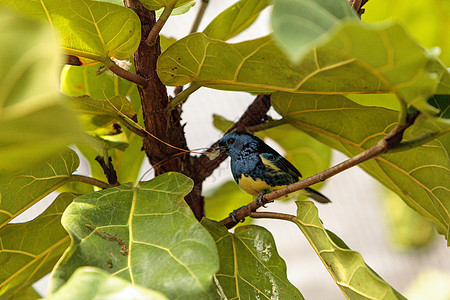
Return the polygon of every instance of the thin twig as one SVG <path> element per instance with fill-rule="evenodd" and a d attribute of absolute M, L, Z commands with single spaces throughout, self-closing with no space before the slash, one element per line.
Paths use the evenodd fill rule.
<path fill-rule="evenodd" d="M 277 219 L 291 221 L 296 217 L 294 215 L 284 214 L 285 213 L 267 212 L 251 212 L 249 216 L 253 218 L 264 218 Z"/>
<path fill-rule="evenodd" d="M 132 124 L 137 124 L 137 122 L 130 124 L 125 118 L 121 117 L 120 118 L 120 123 L 126 127 L 129 130 L 139 136 L 144 138 L 148 136 L 146 132 L 143 130 L 139 128 L 137 128 Z"/>
<path fill-rule="evenodd" d="M 113 62 L 111 60 L 111 64 L 107 66 L 109 70 L 120 77 L 132 82 L 143 87 L 147 86 L 149 81 L 145 78 L 139 75 L 126 70 L 120 67 Z"/>
<path fill-rule="evenodd" d="M 172 0 L 165 6 L 163 11 L 159 18 L 150 31 L 147 37 L 146 42 L 149 46 L 153 45 L 156 41 L 158 36 L 161 30 L 170 16 L 174 8 L 177 1 L 176 0 Z"/>
<path fill-rule="evenodd" d="M 70 179 L 76 181 L 88 184 L 99 187 L 100 188 L 105 189 L 113 187 L 114 186 L 110 184 L 94 178 L 82 175 L 72 174 L 70 177 Z"/>
<path fill-rule="evenodd" d="M 209 0 L 202 0 L 202 2 L 198 12 L 195 20 L 193 24 L 191 29 L 191 33 L 196 32 L 197 32 L 202 19 L 204 15 L 206 9 L 209 3 Z"/>
<path fill-rule="evenodd" d="M 242 220 L 260 207 L 276 199 L 325 180 L 335 175 L 361 163 L 379 155 L 385 153 L 399 145 L 402 139 L 404 131 L 413 124 L 419 113 L 416 113 L 412 115 L 408 115 L 407 122 L 403 125 L 399 124 L 374 146 L 359 154 L 347 160 L 332 167 L 317 174 L 267 194 L 262 197 L 260 203 L 256 203 L 256 199 L 247 205 L 237 210 L 234 214 L 236 220 Z M 233 221 L 231 217 L 227 217 L 221 221 L 227 228 L 233 228 L 238 222 Z"/>

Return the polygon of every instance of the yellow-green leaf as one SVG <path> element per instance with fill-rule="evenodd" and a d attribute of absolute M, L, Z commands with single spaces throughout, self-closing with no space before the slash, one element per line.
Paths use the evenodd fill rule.
<path fill-rule="evenodd" d="M 278 254 L 274 240 L 270 232 L 266 229 L 260 226 L 248 225 L 236 228 L 235 232 L 231 233 L 220 223 L 204 218 L 201 224 L 208 230 L 215 240 L 219 252 L 220 264 L 220 269 L 213 279 L 217 287 L 216 291 L 220 299 L 303 299 L 301 293 L 288 281 L 286 271 L 286 265 L 283 259 Z"/>
<path fill-rule="evenodd" d="M 88 0 L 65 0 L 64 3 L 58 0 L 31 1 L 17 0 L 0 0 L 0 2 L 7 4 L 22 13 L 35 18 L 47 21 L 50 25 L 59 35 L 62 43 L 63 51 L 67 54 L 100 62 L 108 62 L 110 57 L 121 59 L 128 59 L 136 50 L 140 41 L 140 21 L 136 14 L 131 10 L 121 6 L 110 3 Z"/>
<path fill-rule="evenodd" d="M 308 240 L 315 251 L 320 257 L 322 261 L 343 293 L 349 299 L 406 299 L 387 283 L 366 264 L 361 256 L 358 252 L 350 250 L 336 235 L 325 229 L 318 215 L 318 210 L 312 202 L 308 201 L 296 201 L 297 207 L 297 216 L 292 220 L 300 229 Z"/>
<path fill-rule="evenodd" d="M 72 194 L 65 193 L 59 195 L 50 206 L 39 216 L 35 220 L 25 223 L 9 224 L 0 230 L 0 239 L 1 243 L 0 254 L 0 261 L 2 261 L 2 271 L 0 274 L 0 296 L 1 298 L 14 296 L 51 271 L 57 261 L 69 245 L 70 241 L 68 234 L 61 225 L 61 217 L 65 209 L 72 201 L 76 197 Z"/>
<path fill-rule="evenodd" d="M 71 236 L 72 244 L 57 266 L 52 275 L 50 290 L 53 294 L 65 283 L 76 269 L 81 266 L 95 266 L 135 284 L 162 292 L 172 299 L 211 299 L 213 274 L 218 270 L 218 260 L 216 247 L 210 235 L 198 222 L 183 198 L 192 189 L 193 181 L 180 173 L 166 173 L 146 182 L 141 182 L 138 187 L 125 185 L 100 191 L 79 197 L 68 207 L 63 216 L 62 223 Z"/>
<path fill-rule="evenodd" d="M 109 99 L 96 99 L 89 96 L 82 96 L 78 97 L 68 97 L 67 100 L 69 104 L 81 114 L 88 114 L 100 116 L 109 116 L 114 117 L 118 119 L 125 118 L 124 115 L 130 119 L 136 119 L 137 115 L 133 107 L 128 99 L 123 96 L 115 96 Z"/>
<path fill-rule="evenodd" d="M 394 93 L 400 98 L 423 112 L 432 113 L 437 111 L 425 102 L 436 90 L 441 79 L 448 71 L 437 59 L 419 45 L 397 24 L 385 24 L 369 26 L 361 22 L 343 22 L 341 26 L 331 31 L 319 45 L 311 48 L 297 64 L 292 63 L 277 47 L 269 36 L 262 38 L 235 44 L 230 44 L 206 37 L 203 33 L 194 33 L 176 42 L 159 57 L 157 68 L 160 79 L 167 85 L 183 85 L 193 82 L 197 85 L 226 90 L 238 90 L 256 93 L 268 93 L 278 91 L 294 93 L 327 94 L 371 93 Z"/>
<path fill-rule="evenodd" d="M 384 108 L 362 106 L 355 103 L 342 96 L 295 95 L 284 93 L 276 93 L 271 96 L 273 106 L 290 124 L 320 141 L 352 157 L 368 149 L 397 125 L 398 113 Z M 412 208 L 433 222 L 439 233 L 444 235 L 449 241 L 450 217 L 450 163 L 447 152 L 440 142 L 435 141 L 407 151 L 381 155 L 359 165 L 367 172 L 401 197 Z M 416 125 L 405 132 L 404 138 L 409 139 L 417 137 L 413 132 Z M 421 133 L 427 132 L 422 128 Z"/>
<path fill-rule="evenodd" d="M 208 37 L 225 41 L 235 36 L 250 26 L 257 18 L 262 10 L 264 9 L 270 4 L 271 0 L 240 0 L 222 12 L 207 26 L 203 32 Z"/>
<path fill-rule="evenodd" d="M 68 149 L 49 160 L 43 162 L 28 170 L 22 171 L 16 174 L 3 176 L 0 177 L 0 228 L 4 227 L 11 220 L 65 183 L 70 181 L 71 174 L 78 168 L 79 162 L 78 157 L 74 151 Z"/>

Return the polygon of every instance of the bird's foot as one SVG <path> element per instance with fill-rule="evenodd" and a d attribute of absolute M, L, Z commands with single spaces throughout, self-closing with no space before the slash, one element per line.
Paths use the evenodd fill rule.
<path fill-rule="evenodd" d="M 257 205 L 261 205 L 262 207 L 266 208 L 266 207 L 262 200 L 262 197 L 266 194 L 272 192 L 269 190 L 264 190 L 260 192 L 257 197 L 255 202 L 256 202 Z M 271 202 L 273 202 L 272 200 Z"/>
<path fill-rule="evenodd" d="M 242 208 L 246 206 L 243 206 L 237 209 L 232 211 L 229 215 L 229 216 L 232 220 L 234 223 L 243 222 L 245 221 L 245 217 L 244 219 L 237 219 L 236 216 L 237 212 Z"/>

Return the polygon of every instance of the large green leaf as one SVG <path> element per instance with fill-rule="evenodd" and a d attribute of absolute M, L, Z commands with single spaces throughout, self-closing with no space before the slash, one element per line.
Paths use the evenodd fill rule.
<path fill-rule="evenodd" d="M 75 113 L 63 104 L 56 88 L 60 59 L 56 39 L 46 25 L 18 16 L 5 8 L 0 11 L 0 62 L 0 116 L 0 173 L 10 170 L 21 170 L 54 154 L 63 150 L 65 146 L 77 141 L 83 141 L 82 131 Z"/>
<path fill-rule="evenodd" d="M 48 21 L 52 29 L 56 30 L 61 39 L 63 49 L 66 54 L 73 55 L 91 60 L 103 62 L 108 62 L 110 57 L 121 59 L 129 58 L 136 50 L 140 41 L 140 21 L 136 14 L 130 10 L 124 7 L 110 3 L 88 0 L 65 0 L 63 4 L 57 0 L 34 1 L 16 0 L 0 0 L 0 2 L 9 5 L 24 14 L 40 19 Z"/>
<path fill-rule="evenodd" d="M 79 162 L 78 157 L 74 151 L 68 149 L 60 154 L 28 170 L 22 171 L 13 175 L 7 175 L 0 177 L 0 228 L 4 227 L 11 220 L 65 183 L 69 182 L 71 174 L 78 168 Z"/>
<path fill-rule="evenodd" d="M 61 224 L 61 217 L 67 206 L 71 203 L 75 196 L 71 194 L 65 193 L 59 195 L 55 200 L 50 207 L 34 220 L 26 223 L 10 224 L 0 230 L 0 239 L 1 243 L 0 256 L 0 261 L 2 265 L 2 271 L 0 274 L 0 298 L 13 297 L 28 287 L 33 283 L 51 271 L 57 261 L 69 245 L 70 240 L 68 235 Z"/>
<path fill-rule="evenodd" d="M 165 296 L 158 292 L 147 289 L 131 284 L 129 281 L 113 276 L 106 272 L 98 268 L 90 267 L 81 267 L 76 270 L 65 285 L 60 288 L 55 294 L 45 299 L 54 300 L 77 300 L 81 299 L 86 300 L 94 299 L 111 300 L 115 300 L 119 299 L 124 300 L 140 299 L 155 300 L 168 300 Z"/>
<path fill-rule="evenodd" d="M 272 94 L 272 103 L 276 110 L 289 122 L 298 129 L 351 157 L 368 149 L 395 127 L 398 116 L 397 112 L 382 108 L 361 106 L 340 95 L 331 96 L 297 95 L 282 93 Z M 397 194 L 411 207 L 434 223 L 439 233 L 445 236 L 449 241 L 450 215 L 449 173 L 450 163 L 447 153 L 439 142 L 434 142 L 403 152 L 381 155 L 360 165 L 363 169 Z M 408 139 L 416 137 L 410 133 L 414 130 L 407 130 L 404 137 Z"/>
<path fill-rule="evenodd" d="M 319 256 L 327 269 L 341 290 L 348 299 L 406 299 L 387 283 L 366 264 L 359 253 L 351 250 L 335 235 L 331 232 L 325 229 L 318 215 L 318 210 L 312 202 L 308 201 L 297 201 L 297 217 L 292 220 L 300 229 L 308 240 L 315 251 Z"/>
<path fill-rule="evenodd" d="M 372 93 L 394 92 L 397 97 L 423 111 L 433 113 L 437 111 L 425 102 L 435 91 L 444 73 L 449 72 L 440 62 L 409 37 L 402 27 L 396 24 L 385 24 L 374 26 L 369 26 L 361 22 L 343 22 L 341 26 L 329 33 L 317 47 L 312 47 L 298 64 L 292 64 L 277 47 L 270 37 L 234 44 L 230 44 L 206 37 L 203 33 L 194 33 L 176 42 L 163 53 L 158 60 L 158 75 L 164 84 L 178 86 L 192 82 L 198 85 L 227 90 L 239 90 L 257 93 L 267 93 L 277 91 L 296 93 L 325 94 Z"/>
<path fill-rule="evenodd" d="M 215 276 L 216 291 L 220 299 L 303 299 L 301 293 L 288 281 L 286 273 L 286 265 L 284 261 L 278 254 L 274 240 L 269 231 L 264 228 L 259 226 L 249 225 L 236 228 L 235 233 L 231 233 L 220 223 L 204 218 L 201 223 L 208 230 L 215 240 L 219 252 L 220 264 L 220 269 Z"/>
<path fill-rule="evenodd" d="M 235 36 L 250 26 L 257 18 L 262 10 L 264 9 L 270 4 L 271 0 L 240 0 L 222 12 L 206 27 L 203 33 L 210 38 L 222 40 L 227 40 Z"/>
<path fill-rule="evenodd" d="M 218 269 L 217 251 L 214 242 L 207 232 L 197 221 L 183 198 L 193 188 L 192 180 L 178 173 L 165 173 L 148 182 L 142 182 L 138 188 L 126 185 L 93 193 L 79 197 L 67 209 L 62 219 L 63 226 L 69 231 L 72 241 L 70 248 L 53 272 L 50 289 L 53 293 L 67 281 L 77 267 L 84 266 L 96 266 L 141 286 L 157 290 L 165 294 L 171 299 L 210 299 L 211 293 L 212 276 Z"/>
<path fill-rule="evenodd" d="M 358 23 L 359 19 L 356 13 L 347 0 L 274 0 L 274 4 L 271 17 L 274 39 L 278 42 L 280 46 L 290 57 L 293 61 L 297 61 L 308 52 L 317 40 L 321 38 L 326 38 L 332 28 L 340 24 L 341 20 L 348 19 Z"/>

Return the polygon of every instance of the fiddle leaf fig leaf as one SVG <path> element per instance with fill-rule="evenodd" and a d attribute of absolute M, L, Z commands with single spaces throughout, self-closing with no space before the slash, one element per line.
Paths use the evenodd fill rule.
<path fill-rule="evenodd" d="M 71 174 L 79 167 L 79 158 L 73 150 L 67 149 L 66 150 L 50 159 L 39 164 L 32 168 L 17 173 L 12 175 L 11 174 L 0 177 L 0 228 L 4 227 L 11 220 L 59 187 L 71 180 Z"/>
<path fill-rule="evenodd" d="M 406 299 L 398 292 L 388 284 L 366 264 L 361 256 L 358 252 L 350 250 L 343 241 L 333 233 L 325 229 L 318 215 L 318 211 L 314 204 L 310 201 L 296 201 L 297 207 L 297 216 L 292 221 L 298 226 L 320 258 L 345 296 L 349 299 Z"/>
<path fill-rule="evenodd" d="M 63 216 L 62 223 L 70 235 L 72 242 L 70 247 L 54 270 L 50 284 L 50 293 L 55 293 L 70 277 L 77 268 L 83 266 L 92 266 L 101 268 L 109 273 L 125 279 L 134 284 L 162 292 L 171 299 L 211 299 L 212 292 L 212 276 L 218 269 L 218 261 L 217 250 L 213 240 L 206 230 L 198 223 L 188 205 L 182 199 L 192 188 L 193 184 L 191 179 L 179 173 L 166 173 L 146 182 L 141 182 L 138 187 L 125 185 L 96 192 L 78 197 L 67 209 Z"/>
<path fill-rule="evenodd" d="M 123 115 L 124 115 L 131 119 L 136 119 L 137 115 L 133 107 L 128 99 L 123 96 L 115 96 L 109 99 L 104 100 L 102 99 L 96 99 L 89 96 L 81 96 L 79 97 L 67 97 L 67 100 L 72 107 L 82 114 L 88 114 L 100 116 L 108 116 L 118 118 L 116 119 L 124 118 Z"/>
<path fill-rule="evenodd" d="M 221 223 L 204 218 L 201 223 L 208 230 L 215 240 L 219 252 L 220 264 L 220 271 L 214 276 L 214 281 L 216 285 L 216 291 L 220 299 L 304 299 L 300 292 L 288 281 L 286 273 L 286 265 L 283 259 L 278 254 L 273 237 L 269 231 L 263 227 L 252 225 L 241 226 L 235 229 L 235 233 L 230 233 Z"/>
<path fill-rule="evenodd" d="M 113 57 L 117 59 L 128 59 L 136 50 L 140 41 L 140 23 L 139 19 L 135 13 L 129 9 L 115 4 L 90 0 L 66 0 L 62 6 L 59 0 L 33 1 L 26 1 L 16 0 L 10 1 L 0 0 L 0 3 L 4 3 L 22 13 L 37 19 L 46 20 L 50 25 L 58 34 L 61 40 L 63 50 L 65 54 L 77 56 L 82 59 L 87 59 L 86 64 L 92 63 L 92 61 L 109 63 L 109 58 Z"/>
<path fill-rule="evenodd" d="M 250 26 L 256 19 L 262 10 L 269 6 L 271 2 L 270 0 L 240 0 L 222 12 L 207 26 L 203 32 L 208 37 L 225 41 L 235 36 Z"/>
<path fill-rule="evenodd" d="M 69 245 L 70 241 L 69 236 L 62 226 L 60 220 L 65 209 L 72 201 L 76 197 L 72 194 L 64 193 L 58 196 L 54 201 L 42 214 L 32 221 L 24 223 L 9 224 L 0 230 L 0 239 L 1 243 L 0 256 L 3 272 L 0 273 L 0 298 L 5 299 L 8 297 L 14 297 L 19 294 L 33 283 L 51 271 L 57 261 Z"/>
<path fill-rule="evenodd" d="M 412 39 L 400 25 L 391 23 L 370 26 L 360 22 L 343 22 L 342 25 L 329 32 L 318 45 L 311 47 L 298 63 L 292 63 L 269 37 L 232 44 L 209 38 L 202 33 L 194 33 L 176 42 L 163 53 L 158 60 L 157 68 L 158 74 L 163 83 L 167 85 L 179 86 L 193 83 L 197 85 L 226 90 L 245 91 L 253 93 L 272 93 L 278 91 L 293 93 L 326 94 L 395 93 L 399 99 L 426 113 L 433 114 L 438 111 L 427 103 L 427 99 L 433 94 L 444 75 L 449 72 L 436 57 L 430 54 Z M 267 76 L 274 73 L 277 76 Z"/>
<path fill-rule="evenodd" d="M 305 95 L 296 95 L 284 93 L 276 93 L 271 96 L 273 107 L 292 125 L 323 143 L 352 157 L 372 147 L 391 130 L 396 126 L 398 118 L 398 112 L 378 107 L 361 106 L 340 95 L 329 96 Z M 413 148 L 404 153 L 400 152 L 383 154 L 358 165 L 384 185 L 396 193 L 412 208 L 433 222 L 438 232 L 444 235 L 449 242 L 450 234 L 450 183 L 448 179 L 450 175 L 450 163 L 447 152 L 441 143 L 434 141 L 427 144 Z M 414 133 L 416 124 L 405 132 L 404 137 L 407 140 L 418 137 Z M 422 127 L 420 133 L 433 132 Z M 408 159 L 404 159 L 407 152 Z"/>
<path fill-rule="evenodd" d="M 107 272 L 95 267 L 80 267 L 75 271 L 66 284 L 61 287 L 57 292 L 50 297 L 45 299 L 52 300 L 67 300 L 90 299 L 99 299 L 110 300 L 121 299 L 123 300 L 134 299 L 167 300 L 169 298 L 158 292 L 140 287 L 141 286 L 133 285 L 128 281 L 111 275 Z"/>

